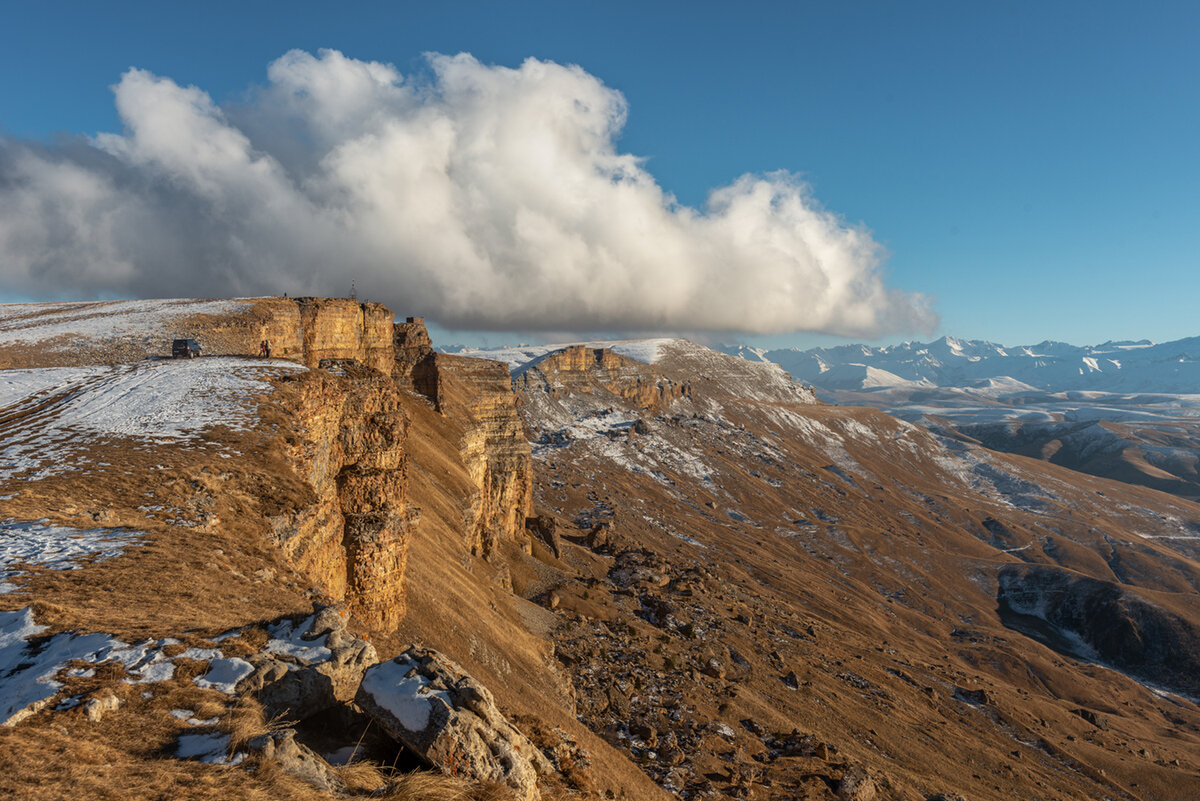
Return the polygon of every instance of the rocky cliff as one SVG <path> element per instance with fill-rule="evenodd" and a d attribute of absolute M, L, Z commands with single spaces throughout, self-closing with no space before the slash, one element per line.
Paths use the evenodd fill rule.
<path fill-rule="evenodd" d="M 272 520 L 273 531 L 293 564 L 334 600 L 345 600 L 354 617 L 375 628 L 389 631 L 405 615 L 405 569 L 409 543 L 418 515 L 407 499 L 407 432 L 409 421 L 400 401 L 403 389 L 412 389 L 432 401 L 438 413 L 452 422 L 458 434 L 458 456 L 474 487 L 460 500 L 463 535 L 470 553 L 489 559 L 503 540 L 528 548 L 523 526 L 531 508 L 532 472 L 530 449 L 505 365 L 494 361 L 434 354 L 422 320 L 397 324 L 384 349 L 375 330 L 378 319 L 392 320 L 390 311 L 364 307 L 358 311 L 339 301 L 304 299 L 299 302 L 304 359 L 327 367 L 288 378 L 290 410 L 297 431 L 289 447 L 294 470 L 313 488 L 313 503 Z M 393 361 L 390 378 L 370 365 L 385 351 Z M 350 354 L 358 354 L 368 364 L 358 364 Z"/>
<path fill-rule="evenodd" d="M 162 300 L 8 305 L 0 309 L 0 368 L 67 366 L 126 363 L 149 358 L 170 356 L 172 338 L 195 338 L 202 346 L 204 355 L 259 355 L 261 342 L 269 340 L 273 357 L 296 361 L 315 368 L 325 358 L 353 359 L 388 374 L 393 366 L 392 312 L 381 304 L 342 298 L 303 297 L 214 300 Z"/>
<path fill-rule="evenodd" d="M 0 615 L 19 628 L 15 667 L 35 696 L 1 692 L 21 727 L 0 729 L 0 795 L 34 799 L 127 792 L 151 794 L 212 781 L 212 797 L 317 798 L 381 795 L 394 767 L 439 767 L 459 777 L 441 782 L 424 774 L 396 774 L 396 783 L 469 792 L 472 780 L 497 777 L 464 767 L 454 743 L 426 754 L 395 742 L 348 704 L 367 667 L 417 643 L 445 654 L 472 713 L 487 721 L 507 719 L 522 757 L 536 762 L 540 791 L 568 788 L 580 798 L 666 798 L 630 760 L 579 723 L 570 682 L 547 636 L 548 614 L 513 590 L 545 581 L 560 569 L 530 545 L 525 529 L 532 480 L 529 448 L 505 368 L 487 360 L 437 356 L 419 319 L 392 328 L 388 310 L 344 299 L 277 299 L 26 305 L 0 311 L 0 344 L 25 336 L 12 351 L 33 366 L 87 365 L 86 369 L 13 371 L 1 433 L 0 507 Z M 320 756 L 348 749 L 388 774 L 353 782 Z M 159 359 L 179 335 L 202 340 L 206 359 Z M 401 674 L 384 694 L 412 691 L 402 703 L 424 708 L 423 684 Z M 482 754 L 500 741 L 463 716 Z M 63 542 L 85 555 L 80 565 L 58 559 Z M 273 359 L 255 359 L 261 340 L 271 340 Z M 265 722 L 279 713 L 294 722 L 286 731 Z M 77 655 L 105 668 L 87 671 L 69 660 Z M 513 772 L 508 755 L 499 754 L 502 780 Z M 479 705 L 483 688 L 495 695 L 495 709 Z M 525 770 L 524 796 L 536 797 Z M 0 664 L 0 683 L 14 677 Z"/>
<path fill-rule="evenodd" d="M 660 409 L 691 393 L 691 386 L 686 382 L 675 381 L 656 373 L 644 364 L 605 348 L 592 348 L 580 345 L 567 348 L 549 355 L 520 373 L 513 382 L 520 392 L 544 392 L 556 397 L 575 391 L 590 393 L 592 386 L 598 385 L 643 409 Z"/>
<path fill-rule="evenodd" d="M 532 466 L 530 449 L 506 365 L 490 360 L 435 353 L 422 319 L 410 318 L 395 325 L 396 381 L 427 397 L 439 413 L 460 425 L 459 454 L 477 490 L 464 513 L 471 553 L 489 558 L 501 540 L 525 544 L 524 525 L 532 504 Z"/>
<path fill-rule="evenodd" d="M 409 541 L 419 515 L 407 505 L 407 458 L 405 450 L 409 421 L 400 404 L 399 391 L 389 378 L 369 368 L 352 365 L 331 372 L 318 370 L 287 378 L 285 382 L 298 431 L 289 443 L 291 464 L 313 489 L 312 504 L 270 520 L 277 539 L 294 565 L 334 600 L 345 600 L 352 614 L 371 627 L 390 630 L 403 616 L 405 608 L 404 576 Z"/>
<path fill-rule="evenodd" d="M 300 322 L 299 331 L 303 346 L 303 362 L 310 367 L 316 366 L 322 359 L 354 359 L 381 372 L 390 373 L 393 365 L 393 313 L 381 303 L 348 301 L 343 299 L 301 298 L 296 301 Z"/>
<path fill-rule="evenodd" d="M 435 361 L 438 378 L 438 405 L 444 414 L 462 421 L 465 429 L 459 450 L 479 493 L 478 504 L 469 530 L 471 552 L 488 558 L 502 541 L 515 541 L 525 546 L 524 525 L 532 505 L 532 464 L 530 447 L 505 365 L 495 361 L 438 354 Z"/>
<path fill-rule="evenodd" d="M 431 339 L 424 323 L 424 319 L 419 317 L 409 317 L 403 322 L 395 323 L 393 329 L 394 364 L 393 369 L 393 376 L 401 386 L 415 391 L 428 397 L 436 402 L 437 387 L 435 357 Z"/>

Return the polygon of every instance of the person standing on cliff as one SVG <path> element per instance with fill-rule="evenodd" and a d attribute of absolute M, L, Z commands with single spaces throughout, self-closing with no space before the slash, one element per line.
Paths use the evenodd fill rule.
<path fill-rule="evenodd" d="M 264 340 L 263 346 L 264 350 L 264 354 L 266 358 L 271 358 L 271 349 L 269 340 Z"/>

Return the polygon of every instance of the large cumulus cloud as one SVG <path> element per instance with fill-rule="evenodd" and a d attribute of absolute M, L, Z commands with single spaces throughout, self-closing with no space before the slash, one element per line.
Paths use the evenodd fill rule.
<path fill-rule="evenodd" d="M 618 152 L 615 142 L 627 115 L 623 96 L 580 68 L 530 59 L 515 69 L 483 65 L 469 55 L 429 56 L 429 76 L 411 81 L 390 65 L 355 60 L 335 51 L 289 52 L 269 66 L 269 83 L 240 104 L 218 107 L 204 91 L 133 68 L 113 88 L 125 131 L 51 146 L 0 140 L 0 290 L 11 296 L 55 297 L 268 294 L 345 294 L 354 279 L 360 293 L 460 329 L 716 330 L 767 333 L 814 330 L 860 336 L 933 327 L 926 297 L 887 289 L 880 273 L 880 248 L 867 231 L 847 225 L 815 203 L 803 181 L 785 172 L 745 176 L 712 192 L 704 210 L 682 206 L 660 187 L 635 156 Z"/>

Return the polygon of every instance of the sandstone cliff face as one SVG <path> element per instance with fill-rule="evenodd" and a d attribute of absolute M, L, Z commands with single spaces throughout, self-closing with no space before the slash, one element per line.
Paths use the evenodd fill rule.
<path fill-rule="evenodd" d="M 470 552 L 489 558 L 501 541 L 510 540 L 525 546 L 524 522 L 532 507 L 532 465 L 530 448 L 506 366 L 497 361 L 434 353 L 422 319 L 412 318 L 395 326 L 396 380 L 429 399 L 439 413 L 460 425 L 464 430 L 459 443 L 460 455 L 478 491 L 464 514 Z"/>
<path fill-rule="evenodd" d="M 311 368 L 317 366 L 322 359 L 354 359 L 384 373 L 390 373 L 393 365 L 393 314 L 388 308 L 378 303 L 360 303 L 348 299 L 301 298 L 296 301 L 298 307 L 304 363 Z"/>
<path fill-rule="evenodd" d="M 292 563 L 332 598 L 346 601 L 351 615 L 378 629 L 392 629 L 405 613 L 404 575 L 409 542 L 417 520 L 417 513 L 407 506 L 407 460 L 405 448 L 409 420 L 400 406 L 399 391 L 389 378 L 366 368 L 350 367 L 340 376 L 317 370 L 294 378 L 293 411 L 304 430 L 290 448 L 295 469 L 314 489 L 316 501 L 299 512 L 272 519 L 275 534 Z"/>
<path fill-rule="evenodd" d="M 691 393 L 691 385 L 672 380 L 657 373 L 651 367 L 616 353 L 607 348 L 596 349 L 583 346 L 573 346 L 552 354 L 529 368 L 514 381 L 520 392 L 540 391 L 558 397 L 571 392 L 590 392 L 590 386 L 597 384 L 643 409 L 658 410 Z"/>
<path fill-rule="evenodd" d="M 272 356 L 300 362 L 315 368 L 323 358 L 353 359 L 388 374 L 393 366 L 392 313 L 380 303 L 361 303 L 351 298 L 243 298 L 211 301 L 193 299 L 123 302 L 21 304 L 0 313 L 0 325 L 11 341 L 0 355 L 0 368 L 65 366 L 126 363 L 153 357 L 170 357 L 172 338 L 194 338 L 202 345 L 204 356 L 225 355 L 258 356 L 262 340 L 270 341 Z"/>
<path fill-rule="evenodd" d="M 501 540 L 511 540 L 525 545 L 524 525 L 532 507 L 532 464 L 530 446 L 520 417 L 506 366 L 497 361 L 437 354 L 435 360 L 439 382 L 438 408 L 445 414 L 463 421 L 466 429 L 461 444 L 461 456 L 479 491 L 478 509 L 469 530 L 471 552 L 488 558 L 492 555 Z"/>
<path fill-rule="evenodd" d="M 393 376 L 401 386 L 427 396 L 436 403 L 437 387 L 437 373 L 432 342 L 424 323 L 424 319 L 419 317 L 408 317 L 404 323 L 394 323 L 393 335 L 394 359 Z"/>

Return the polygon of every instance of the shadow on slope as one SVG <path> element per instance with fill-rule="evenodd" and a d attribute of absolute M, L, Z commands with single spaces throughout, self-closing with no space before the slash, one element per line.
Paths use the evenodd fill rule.
<path fill-rule="evenodd" d="M 1011 565 L 1000 570 L 997 599 L 999 616 L 1005 625 L 1070 656 L 1116 668 L 1137 679 L 1194 698 L 1200 697 L 1200 637 L 1194 625 L 1185 617 L 1136 593 L 1132 588 L 1041 565 Z"/>

